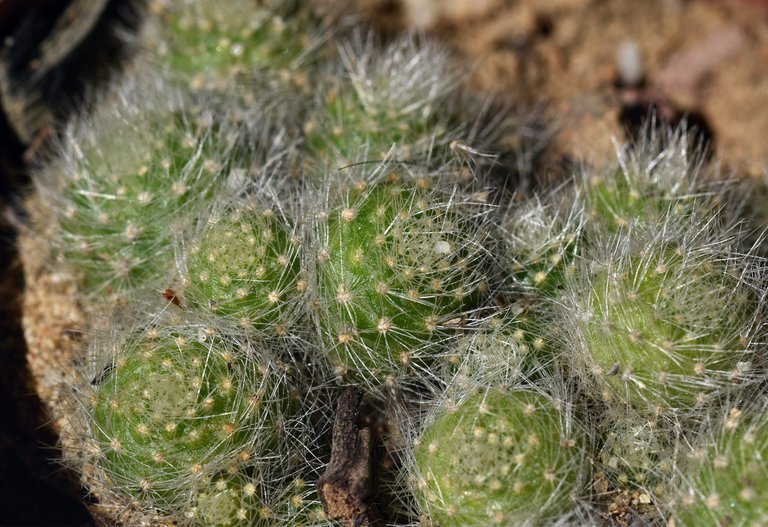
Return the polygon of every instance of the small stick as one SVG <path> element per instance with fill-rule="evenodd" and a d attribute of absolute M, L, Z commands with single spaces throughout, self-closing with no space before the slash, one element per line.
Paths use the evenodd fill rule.
<path fill-rule="evenodd" d="M 358 421 L 363 393 L 359 388 L 350 387 L 344 391 L 338 399 L 332 437 L 331 458 L 324 473 L 318 480 L 318 494 L 326 514 L 330 519 L 342 521 L 345 525 L 359 527 L 369 519 L 368 499 L 372 496 L 372 454 L 373 450 L 371 429 L 367 427 L 359 428 Z"/>

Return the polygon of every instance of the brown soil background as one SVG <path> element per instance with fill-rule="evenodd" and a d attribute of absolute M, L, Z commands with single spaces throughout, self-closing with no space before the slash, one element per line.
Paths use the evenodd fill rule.
<path fill-rule="evenodd" d="M 535 108 L 554 135 L 539 170 L 543 174 L 561 175 L 575 161 L 600 162 L 613 154 L 612 138 L 624 140 L 629 118 L 656 109 L 660 120 L 676 122 L 688 112 L 710 129 L 714 152 L 727 171 L 746 177 L 764 176 L 768 167 L 768 0 L 324 0 L 358 15 L 387 35 L 415 28 L 446 43 L 455 51 L 456 59 L 470 74 L 473 88 L 494 94 L 511 106 Z M 25 175 L 29 160 L 21 157 L 28 145 L 0 115 L 0 187 L 4 201 L 0 233 L 2 240 L 0 255 L 0 376 L 0 525 L 91 525 L 81 499 L 56 462 L 56 439 L 45 425 L 49 418 L 35 392 L 30 370 L 46 374 L 38 352 L 27 355 L 20 320 L 25 277 L 18 261 L 15 227 L 5 218 L 27 186 Z M 28 318 L 41 321 L 68 313 L 69 306 L 39 292 L 57 288 L 33 272 L 26 276 Z M 625 42 L 633 42 L 641 52 L 643 81 L 629 87 L 620 82 L 616 53 Z M 0 38 L 11 30 L 12 14 L 24 10 L 23 2 L 0 0 Z M 38 337 L 55 354 L 66 328 L 41 322 L 52 334 Z M 617 511 L 614 520 L 618 526 L 633 521 Z"/>

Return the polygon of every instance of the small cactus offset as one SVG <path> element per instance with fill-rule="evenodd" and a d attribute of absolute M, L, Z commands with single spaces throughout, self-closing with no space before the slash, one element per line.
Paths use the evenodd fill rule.
<path fill-rule="evenodd" d="M 439 351 L 439 346 L 456 327 L 462 324 L 462 318 L 480 302 L 486 290 L 490 259 L 483 242 L 482 217 L 485 205 L 433 188 L 429 180 L 412 181 L 400 178 L 393 171 L 386 180 L 359 184 L 343 192 L 319 217 L 315 234 L 316 272 L 315 294 L 318 306 L 318 321 L 329 354 L 338 372 L 351 374 L 369 386 L 392 381 L 416 368 L 424 368 Z"/>
<path fill-rule="evenodd" d="M 223 129 L 215 132 L 208 115 L 185 111 L 182 96 L 167 87 L 154 85 L 154 80 L 137 78 L 127 81 L 114 96 L 116 104 L 71 127 L 65 150 L 50 179 L 41 184 L 41 190 L 55 207 L 57 218 L 53 242 L 59 249 L 63 259 L 81 276 L 85 293 L 97 295 L 122 294 L 141 288 L 161 288 L 172 273 L 174 237 L 194 226 L 194 211 L 211 200 L 223 181 L 230 154 Z"/>
<path fill-rule="evenodd" d="M 321 86 L 317 103 L 318 108 L 304 124 L 306 157 L 304 164 L 316 179 L 328 168 L 343 167 L 357 163 L 388 160 L 417 162 L 426 166 L 437 166 L 452 155 L 449 146 L 466 143 L 484 148 L 504 133 L 504 118 L 498 117 L 499 122 L 485 128 L 471 119 L 481 120 L 488 110 L 481 102 L 471 100 L 464 92 L 462 79 L 451 63 L 445 50 L 429 41 L 420 42 L 414 37 L 401 38 L 382 47 L 372 37 L 364 38 L 358 34 L 340 47 L 342 65 L 326 76 L 331 79 Z M 462 111 L 471 117 L 467 120 Z"/>
<path fill-rule="evenodd" d="M 446 356 L 446 360 L 456 373 L 456 381 L 466 382 L 472 387 L 493 385 L 508 388 L 518 385 L 522 380 L 531 381 L 551 370 L 554 360 L 554 349 L 550 333 L 547 329 L 546 317 L 534 307 L 523 307 L 514 305 L 498 311 L 462 336 Z"/>
<path fill-rule="evenodd" d="M 627 227 L 642 225 L 651 226 L 663 222 L 666 214 L 671 211 L 682 217 L 696 211 L 716 214 L 729 190 L 730 182 L 718 180 L 701 167 L 705 164 L 703 145 L 693 144 L 692 138 L 681 129 L 669 131 L 652 132 L 649 139 L 617 149 L 618 163 L 609 170 L 602 170 L 586 173 L 580 182 L 590 230 L 602 229 L 614 232 Z"/>
<path fill-rule="evenodd" d="M 423 517 L 443 527 L 499 525 L 537 525 L 555 521 L 575 509 L 585 474 L 582 463 L 585 445 L 584 434 L 566 415 L 569 410 L 548 395 L 532 389 L 518 387 L 507 391 L 495 388 L 480 391 L 459 401 L 438 406 L 417 438 L 412 460 L 414 473 L 410 475 Z"/>
<path fill-rule="evenodd" d="M 574 260 L 579 251 L 586 219 L 583 203 L 571 184 L 549 192 L 543 197 L 535 196 L 525 201 L 512 201 L 501 219 L 500 237 L 503 243 L 503 258 L 505 267 L 512 277 L 508 280 L 515 293 L 551 295 L 563 285 L 564 275 L 573 270 Z"/>
<path fill-rule="evenodd" d="M 161 0 L 154 5 L 162 38 L 159 48 L 159 56 L 166 60 L 172 72 L 181 79 L 190 79 L 194 89 L 229 91 L 233 79 L 245 86 L 252 82 L 263 87 L 273 84 L 291 88 L 299 92 L 306 91 L 309 87 L 306 63 L 312 61 L 312 54 L 317 51 L 318 24 L 310 10 L 303 7 L 296 0 L 261 2 L 257 4 L 249 0 L 197 1 L 186 0 L 171 2 Z"/>
<path fill-rule="evenodd" d="M 596 464 L 615 489 L 640 489 L 653 503 L 660 503 L 668 499 L 673 490 L 672 485 L 678 460 L 686 449 L 679 430 L 668 428 L 662 420 L 650 418 L 640 415 L 630 408 L 608 408 L 599 427 L 603 432 L 600 450 L 596 457 Z"/>
<path fill-rule="evenodd" d="M 177 506 L 188 498 L 189 490 L 204 476 L 210 477 L 277 447 L 291 406 L 282 377 L 261 351 L 249 349 L 250 344 L 231 340 L 209 327 L 198 325 L 167 326 L 158 324 L 120 344 L 119 351 L 93 381 L 93 405 L 90 411 L 91 433 L 101 457 L 95 462 L 109 479 L 130 496 L 163 508 Z"/>
<path fill-rule="evenodd" d="M 184 297 L 191 305 L 232 320 L 244 328 L 254 328 L 268 335 L 286 335 L 293 324 L 292 315 L 307 288 L 307 280 L 300 277 L 301 237 L 290 227 L 287 219 L 274 209 L 245 206 L 230 213 L 211 217 L 198 240 L 188 252 L 184 292 Z"/>

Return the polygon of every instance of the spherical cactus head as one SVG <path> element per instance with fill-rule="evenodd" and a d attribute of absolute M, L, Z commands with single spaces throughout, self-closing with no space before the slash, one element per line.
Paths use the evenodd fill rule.
<path fill-rule="evenodd" d="M 694 214 L 703 207 L 714 213 L 720 208 L 719 199 L 728 185 L 718 181 L 702 168 L 705 157 L 705 149 L 681 127 L 673 130 L 649 130 L 649 136 L 643 140 L 626 145 L 617 151 L 618 159 L 616 166 L 601 173 L 590 173 L 585 176 L 581 185 L 589 219 L 588 230 L 603 229 L 613 232 L 632 226 L 658 224 L 670 212 L 682 217 Z"/>
<path fill-rule="evenodd" d="M 58 168 L 59 181 L 42 183 L 42 191 L 58 209 L 56 245 L 67 264 L 81 277 L 84 292 L 89 295 L 124 294 L 137 290 L 165 288 L 172 271 L 174 237 L 189 230 L 200 207 L 210 203 L 226 169 L 230 148 L 213 135 L 207 116 L 186 112 L 171 87 L 146 87 L 140 79 L 120 88 L 120 103 L 102 109 L 92 118 L 73 126 Z M 162 101 L 168 102 L 168 108 L 155 108 Z M 138 100 L 143 94 L 149 102 Z M 96 135 L 90 127 L 100 131 Z M 136 93 L 127 93 L 132 87 Z"/>
<path fill-rule="evenodd" d="M 170 511 L 188 498 L 191 484 L 203 477 L 209 477 L 236 462 L 243 453 L 266 452 L 278 442 L 279 414 L 270 407 L 274 396 L 273 378 L 267 366 L 256 364 L 243 347 L 199 326 L 152 327 L 141 335 L 130 337 L 110 365 L 95 380 L 95 405 L 92 412 L 92 433 L 103 456 L 96 462 L 116 487 L 129 496 Z"/>
<path fill-rule="evenodd" d="M 727 239 L 704 235 L 688 236 L 691 227 L 676 219 L 659 227 L 614 236 L 605 248 L 595 248 L 583 262 L 566 288 L 562 345 L 571 351 L 565 357 L 597 397 L 619 404 L 627 404 L 648 415 L 671 411 L 681 416 L 690 415 L 731 391 L 758 379 L 755 349 L 762 303 L 749 277 L 757 269 L 749 258 L 730 254 Z M 670 235 L 675 223 L 682 225 L 683 235 Z"/>
<path fill-rule="evenodd" d="M 356 162 L 389 159 L 426 161 L 449 142 L 448 128 L 458 129 L 460 125 L 452 122 L 451 105 L 460 84 L 444 49 L 428 41 L 420 42 L 412 37 L 401 38 L 382 47 L 374 37 L 358 38 L 345 40 L 340 48 L 343 66 L 327 76 L 333 80 L 320 90 L 319 110 L 310 118 L 305 127 L 305 144 L 311 155 L 307 161 L 310 167 L 345 166 Z"/>
<path fill-rule="evenodd" d="M 466 382 L 468 388 L 475 389 L 481 386 L 496 386 L 508 388 L 516 385 L 525 380 L 530 381 L 540 377 L 552 369 L 553 357 L 552 343 L 548 336 L 546 317 L 532 308 L 524 309 L 517 305 L 503 309 L 484 320 L 480 326 L 472 329 L 465 335 L 459 338 L 456 346 L 445 356 L 459 380 Z"/>
<path fill-rule="evenodd" d="M 298 66 L 302 58 L 306 61 L 312 40 L 310 29 L 311 16 L 308 9 L 301 9 L 294 0 L 281 2 L 271 1 L 255 5 L 248 0 L 196 1 L 183 0 L 159 9 L 163 35 L 167 41 L 160 48 L 160 53 L 166 57 L 173 72 L 192 80 L 195 87 L 218 88 L 225 86 L 233 79 L 267 71 L 274 77 L 284 71 L 296 85 L 306 86 L 306 76 L 299 73 Z"/>
<path fill-rule="evenodd" d="M 258 210 L 244 209 L 210 219 L 188 255 L 185 298 L 192 306 L 207 310 L 219 316 L 227 318 L 246 328 L 254 328 L 268 335 L 284 335 L 288 333 L 297 304 L 306 288 L 306 281 L 299 278 L 300 256 L 300 240 L 290 227 L 284 217 L 270 207 Z"/>
<path fill-rule="evenodd" d="M 731 408 L 725 420 L 706 434 L 709 440 L 691 455 L 684 473 L 682 489 L 674 507 L 674 516 L 678 525 L 742 525 L 746 526 L 763 525 L 768 521 L 768 467 L 765 460 L 768 455 L 768 416 L 764 405 L 761 410 L 750 415 L 735 407 Z"/>
<path fill-rule="evenodd" d="M 317 289 L 320 325 L 330 357 L 340 371 L 354 373 L 367 384 L 378 384 L 430 359 L 441 342 L 447 338 L 466 312 L 478 304 L 485 286 L 488 259 L 482 243 L 483 235 L 470 203 L 462 203 L 460 198 L 409 182 L 391 181 L 351 189 L 332 205 L 318 226 L 317 271 Z"/>
<path fill-rule="evenodd" d="M 454 407 L 445 408 L 424 430 L 415 452 L 415 489 L 423 514 L 442 527 L 494 525 L 523 525 L 543 523 L 558 518 L 574 506 L 574 496 L 579 494 L 583 475 L 583 438 L 579 431 L 567 429 L 565 415 L 553 399 L 543 393 L 520 389 L 509 391 L 491 389 L 467 398 Z"/>

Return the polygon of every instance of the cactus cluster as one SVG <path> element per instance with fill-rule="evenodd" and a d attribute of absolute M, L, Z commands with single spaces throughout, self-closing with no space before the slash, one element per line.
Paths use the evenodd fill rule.
<path fill-rule="evenodd" d="M 406 37 L 389 43 L 324 27 L 320 16 L 302 4 L 269 2 L 243 9 L 243 0 L 157 3 L 154 45 L 95 113 L 70 126 L 58 155 L 37 177 L 38 188 L 53 207 L 43 229 L 51 238 L 56 264 L 71 269 L 92 309 L 110 314 L 92 322 L 89 350 L 75 360 L 64 431 L 69 458 L 108 514 L 125 524 L 330 526 L 315 488 L 329 452 L 333 400 L 342 387 L 360 385 L 387 417 L 388 490 L 398 525 L 596 525 L 606 520 L 606 497 L 630 489 L 640 492 L 658 521 L 674 518 L 681 524 L 725 525 L 738 520 L 730 507 L 737 502 L 753 524 L 765 520 L 765 477 L 757 461 L 764 453 L 764 413 L 749 411 L 749 420 L 718 419 L 724 405 L 739 409 L 764 388 L 766 266 L 755 238 L 739 218 L 745 204 L 734 200 L 733 184 L 716 180 L 682 131 L 625 147 L 613 167 L 588 169 L 553 188 L 510 197 L 499 181 L 528 177 L 503 163 L 510 152 L 494 150 L 514 128 L 508 115 L 489 115 L 481 97 L 469 95 L 444 50 L 429 41 Z"/>

